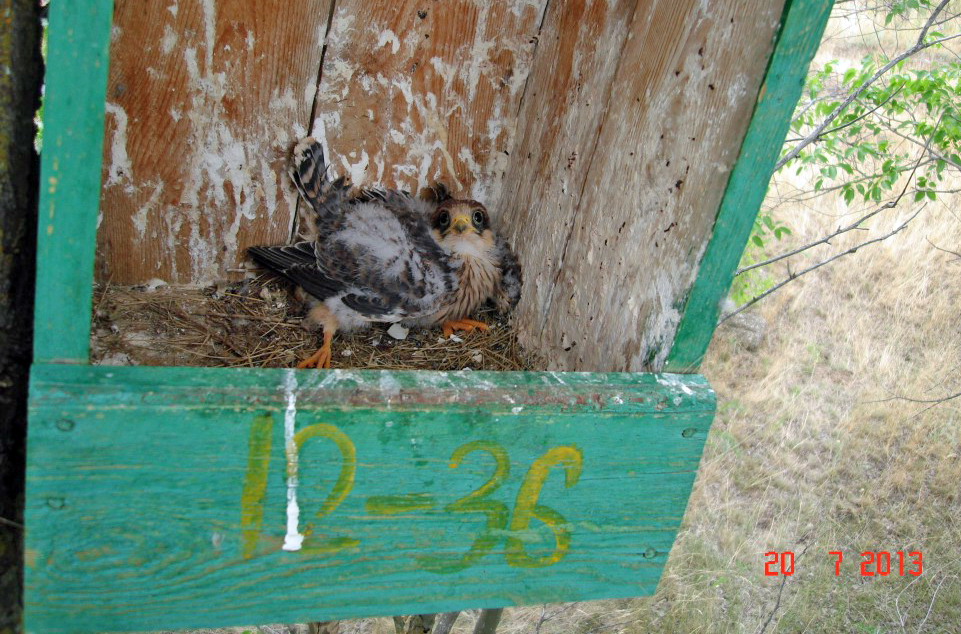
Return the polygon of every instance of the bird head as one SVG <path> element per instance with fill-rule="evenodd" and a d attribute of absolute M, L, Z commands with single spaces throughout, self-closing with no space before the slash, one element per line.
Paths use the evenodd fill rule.
<path fill-rule="evenodd" d="M 431 218 L 431 227 L 436 241 L 448 252 L 455 255 L 465 255 L 479 257 L 485 256 L 494 244 L 494 238 L 490 226 L 490 219 L 487 210 L 481 203 L 472 200 L 448 199 L 437 206 Z"/>

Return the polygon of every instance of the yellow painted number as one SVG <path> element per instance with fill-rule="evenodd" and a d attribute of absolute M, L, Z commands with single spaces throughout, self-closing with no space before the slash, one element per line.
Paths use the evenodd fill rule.
<path fill-rule="evenodd" d="M 502 503 L 487 497 L 499 488 L 509 475 L 509 460 L 506 450 L 497 444 L 486 441 L 475 441 L 460 446 L 452 453 L 449 464 L 449 468 L 457 468 L 469 453 L 481 450 L 491 455 L 495 461 L 495 470 L 491 478 L 480 487 L 466 496 L 446 506 L 445 511 L 456 513 L 481 513 L 487 516 L 486 528 L 474 541 L 468 553 L 459 557 L 420 557 L 419 561 L 423 567 L 434 572 L 454 572 L 466 568 L 493 548 L 501 538 L 500 533 L 506 528 L 509 516 L 509 509 Z"/>
<path fill-rule="evenodd" d="M 298 456 L 305 442 L 316 437 L 325 438 L 333 441 L 341 453 L 342 463 L 338 479 L 322 505 L 321 509 L 315 515 L 317 521 L 333 512 L 351 491 L 355 480 L 356 464 L 356 449 L 351 440 L 337 428 L 328 424 L 313 424 L 299 431 L 292 438 Z M 300 552 L 310 554 L 335 552 L 358 545 L 360 540 L 347 537 L 321 538 L 313 534 L 313 524 L 308 524 L 304 531 L 305 539 Z M 297 467 L 292 461 L 288 461 L 288 474 Z"/>
<path fill-rule="evenodd" d="M 557 562 L 563 557 L 570 545 L 570 535 L 565 518 L 553 509 L 537 503 L 542 488 L 552 466 L 561 465 L 565 470 L 565 487 L 569 488 L 576 484 L 581 474 L 583 460 L 581 451 L 572 445 L 552 448 L 533 463 L 525 476 L 518 493 L 510 528 L 511 535 L 507 539 L 505 556 L 509 565 L 517 567 L 543 567 Z M 529 527 L 532 519 L 537 519 L 546 525 L 554 534 L 555 548 L 551 553 L 540 557 L 533 557 L 526 553 L 523 536 L 530 533 Z"/>

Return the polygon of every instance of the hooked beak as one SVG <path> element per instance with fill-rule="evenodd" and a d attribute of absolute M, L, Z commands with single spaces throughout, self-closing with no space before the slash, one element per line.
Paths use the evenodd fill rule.
<path fill-rule="evenodd" d="M 463 233 L 471 228 L 471 224 L 467 215 L 463 214 L 457 214 L 452 219 L 451 228 L 458 233 Z"/>

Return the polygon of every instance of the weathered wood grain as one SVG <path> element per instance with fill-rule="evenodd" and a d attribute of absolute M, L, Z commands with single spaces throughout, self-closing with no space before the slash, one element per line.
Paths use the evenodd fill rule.
<path fill-rule="evenodd" d="M 754 219 L 766 193 L 769 179 L 789 128 L 792 112 L 801 94 L 809 64 L 818 49 L 834 0 L 818 0 L 813 2 L 791 2 L 786 11 L 781 32 L 758 98 L 756 107 L 737 162 L 728 183 L 711 238 L 701 262 L 696 281 L 683 308 L 683 317 L 678 328 L 665 366 L 672 371 L 689 372 L 698 367 L 706 351 L 718 319 L 720 302 L 729 290 L 740 256 L 749 237 Z"/>
<path fill-rule="evenodd" d="M 335 6 L 316 106 L 315 136 L 322 139 L 337 173 L 351 176 L 355 184 L 378 184 L 416 192 L 437 181 L 445 181 L 456 195 L 469 195 L 488 204 L 496 216 L 503 177 L 508 165 L 516 131 L 517 111 L 525 85 L 546 0 L 513 0 L 486 4 L 472 0 L 371 2 L 363 0 L 339 0 Z"/>
<path fill-rule="evenodd" d="M 579 92 L 576 103 L 590 102 L 602 115 L 594 140 L 584 149 L 570 145 L 568 164 L 561 170 L 556 160 L 532 182 L 514 185 L 515 190 L 528 188 L 536 192 L 526 216 L 548 218 L 550 225 L 565 235 L 542 241 L 546 228 L 538 231 L 535 240 L 517 240 L 527 276 L 519 324 L 526 339 L 560 369 L 655 371 L 663 365 L 713 223 L 726 179 L 735 161 L 768 58 L 783 4 L 782 0 L 754 0 L 711 2 L 657 0 L 636 5 L 626 38 L 601 40 L 597 48 L 620 50 L 609 93 Z M 540 102 L 565 102 L 566 92 L 555 93 L 551 72 L 533 75 L 524 107 L 535 113 Z M 527 148 L 518 148 L 522 157 L 558 140 L 568 152 L 568 139 L 547 132 Z M 564 114 L 575 131 L 594 125 L 585 108 Z M 521 235 L 527 223 L 519 222 L 513 235 Z M 580 191 L 567 191 L 576 182 L 584 183 Z"/>
<path fill-rule="evenodd" d="M 88 362 L 96 219 L 100 186 L 99 171 L 104 118 L 103 104 L 106 86 L 110 20 L 113 2 L 109 0 L 82 2 L 68 0 L 50 5 L 48 52 L 45 80 L 44 149 L 42 153 L 37 252 L 37 288 L 34 318 L 34 361 Z"/>
<path fill-rule="evenodd" d="M 650 594 L 654 589 L 682 517 L 714 409 L 714 394 L 701 376 L 623 374 L 374 372 L 36 366 L 33 372 L 27 503 L 26 627 L 28 631 L 110 631 L 343 618 Z"/>
<path fill-rule="evenodd" d="M 518 122 L 518 140 L 504 186 L 504 228 L 517 251 L 524 268 L 524 288 L 515 321 L 527 347 L 547 349 L 538 337 L 548 317 L 546 311 L 557 288 L 556 277 L 579 205 L 601 125 L 607 112 L 607 105 L 625 40 L 638 0 L 589 0 L 585 2 L 555 1 L 549 4 Z M 604 335 L 591 331 L 598 340 Z"/>
<path fill-rule="evenodd" d="M 314 97 L 331 0 L 307 0 L 302 2 L 227 0 L 172 0 L 167 2 L 118 1 L 113 23 L 103 169 L 102 214 L 98 236 L 98 278 L 122 284 L 140 283 L 156 276 L 172 283 L 199 284 L 226 277 L 226 269 L 240 265 L 246 245 L 284 242 L 289 238 L 296 196 L 289 189 L 285 168 L 291 144 L 305 133 Z"/>

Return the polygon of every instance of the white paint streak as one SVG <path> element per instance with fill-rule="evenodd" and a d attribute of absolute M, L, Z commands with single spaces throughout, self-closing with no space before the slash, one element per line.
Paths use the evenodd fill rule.
<path fill-rule="evenodd" d="M 301 549 L 304 537 L 298 530 L 299 518 L 299 507 L 297 501 L 298 471 L 298 455 L 297 448 L 294 442 L 296 415 L 297 386 L 296 371 L 289 368 L 285 373 L 284 380 L 284 390 L 286 405 L 284 420 L 285 449 L 287 464 L 287 506 L 286 510 L 287 530 L 282 548 L 286 551 L 296 551 Z"/>
<path fill-rule="evenodd" d="M 208 73 L 212 72 L 213 64 L 213 55 L 215 43 L 215 37 L 216 17 L 214 0 L 200 0 L 203 6 L 206 61 L 206 69 Z"/>
<path fill-rule="evenodd" d="M 158 180 L 153 185 L 154 188 L 147 202 L 139 208 L 132 218 L 132 222 L 141 242 L 145 239 L 148 222 L 148 220 L 157 209 L 164 186 L 163 182 Z"/>
<path fill-rule="evenodd" d="M 485 9 L 478 12 L 478 19 L 474 34 L 472 47 L 469 53 L 465 80 L 468 90 L 468 103 L 472 103 L 476 97 L 476 93 L 482 72 L 489 72 L 492 66 L 489 59 L 491 50 L 494 48 L 495 42 L 486 38 L 487 22 L 489 10 Z"/>
<path fill-rule="evenodd" d="M 108 171 L 108 177 L 103 187 L 111 187 L 124 182 L 128 183 L 128 187 L 133 188 L 129 185 L 133 176 L 132 164 L 127 151 L 127 132 L 128 118 L 126 113 L 119 105 L 108 102 L 105 105 L 105 112 L 115 118 L 115 130 L 111 142 L 111 161 Z"/>
<path fill-rule="evenodd" d="M 178 40 L 178 36 L 169 23 L 164 28 L 164 34 L 160 42 L 162 53 L 166 55 L 172 51 L 176 45 Z"/>
<path fill-rule="evenodd" d="M 348 162 L 347 158 L 342 156 L 341 161 L 346 171 L 349 173 L 351 182 L 354 186 L 359 187 L 363 184 L 366 178 L 366 174 L 369 164 L 369 157 L 367 152 L 363 149 L 361 158 L 357 162 L 352 164 Z"/>
<path fill-rule="evenodd" d="M 391 46 L 391 54 L 397 54 L 400 46 L 400 42 L 396 34 L 391 29 L 385 29 L 380 35 L 376 47 L 378 49 L 389 43 Z"/>

